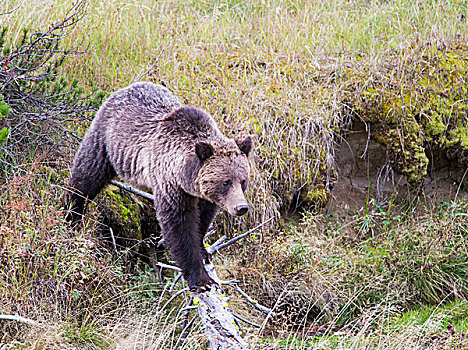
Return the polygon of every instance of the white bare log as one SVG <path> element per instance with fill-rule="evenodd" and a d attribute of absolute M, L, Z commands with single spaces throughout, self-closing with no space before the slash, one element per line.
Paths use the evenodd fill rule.
<path fill-rule="evenodd" d="M 206 334 L 210 343 L 210 349 L 229 350 L 238 350 L 249 349 L 250 347 L 242 338 L 239 333 L 236 323 L 232 314 L 227 309 L 227 299 L 218 287 L 212 286 L 210 291 L 194 295 L 194 300 L 198 301 L 198 313 L 204 326 Z M 209 263 L 204 265 L 210 277 L 219 284 L 222 284 L 217 276 L 213 264 Z"/>

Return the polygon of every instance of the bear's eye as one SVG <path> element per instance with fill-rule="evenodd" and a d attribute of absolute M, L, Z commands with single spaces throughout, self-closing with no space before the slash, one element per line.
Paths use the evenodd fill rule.
<path fill-rule="evenodd" d="M 223 186 L 226 187 L 227 187 L 231 186 L 232 182 L 231 180 L 227 180 L 223 182 Z"/>
<path fill-rule="evenodd" d="M 245 181 L 247 180 L 242 180 L 241 183 L 242 190 L 243 188 L 245 190 L 247 182 Z"/>

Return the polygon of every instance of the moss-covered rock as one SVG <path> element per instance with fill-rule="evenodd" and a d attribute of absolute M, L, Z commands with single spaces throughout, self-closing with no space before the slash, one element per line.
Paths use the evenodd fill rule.
<path fill-rule="evenodd" d="M 414 185 L 418 185 L 427 173 L 429 149 L 436 147 L 446 151 L 450 157 L 466 164 L 468 151 L 467 123 L 466 117 L 468 110 L 467 98 L 468 74 L 468 44 L 459 42 L 455 42 L 447 46 L 423 45 L 406 49 L 389 58 L 373 71 L 365 68 L 359 70 L 347 69 L 347 76 L 355 75 L 362 79 L 361 83 L 354 86 L 355 91 L 350 91 L 348 99 L 354 113 L 369 125 L 372 137 L 378 142 L 385 145 L 394 169 L 406 175 L 408 182 Z"/>
<path fill-rule="evenodd" d="M 115 186 L 111 185 L 104 190 L 104 197 L 107 203 L 108 208 L 111 209 L 114 216 L 114 221 L 124 226 L 130 227 L 137 231 L 140 229 L 139 214 L 140 208 L 142 204 L 139 200 L 135 200 L 134 196 L 124 192 L 120 189 Z M 138 233 L 136 237 L 139 235 Z"/>
<path fill-rule="evenodd" d="M 160 239 L 160 230 L 155 215 L 152 203 L 113 185 L 110 185 L 103 190 L 96 200 L 98 210 L 101 217 L 99 221 L 103 223 L 102 230 L 102 236 L 110 238 L 111 244 L 116 244 L 117 250 L 129 253 L 131 258 L 131 262 L 135 262 L 134 255 L 146 261 L 154 264 L 157 260 L 161 258 L 162 248 L 157 250 L 157 243 Z"/>

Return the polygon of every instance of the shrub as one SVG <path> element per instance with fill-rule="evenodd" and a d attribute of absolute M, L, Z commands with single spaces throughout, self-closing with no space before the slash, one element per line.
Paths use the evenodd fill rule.
<path fill-rule="evenodd" d="M 4 96 L 0 95 L 0 147 L 5 145 L 10 132 L 9 128 L 5 126 L 2 126 L 4 121 L 5 117 L 9 114 L 10 110 L 9 106 L 3 101 L 3 97 Z"/>
<path fill-rule="evenodd" d="M 67 58 L 80 55 L 87 47 L 62 48 L 61 42 L 74 28 L 83 17 L 86 3 L 82 1 L 74 4 L 63 19 L 53 24 L 46 30 L 32 30 L 24 27 L 17 41 L 9 40 L 8 28 L 3 28 L 0 32 L 0 61 L 2 65 L 0 72 L 0 92 L 3 96 L 4 102 L 0 107 L 0 111 L 4 120 L 9 126 L 9 132 L 8 154 L 13 157 L 22 153 L 28 154 L 31 150 L 39 148 L 45 151 L 60 150 L 64 147 L 76 144 L 81 138 L 74 132 L 90 117 L 90 113 L 99 105 L 104 95 L 96 90 L 90 95 L 85 97 L 77 79 L 70 81 L 60 71 Z M 6 131 L 2 131 L 2 136 L 6 137 Z M 14 14 L 2 14 L 3 16 L 14 15 Z M 9 113 L 4 112 L 9 109 Z"/>

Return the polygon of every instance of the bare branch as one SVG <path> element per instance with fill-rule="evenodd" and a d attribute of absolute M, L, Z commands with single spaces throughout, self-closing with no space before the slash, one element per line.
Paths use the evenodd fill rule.
<path fill-rule="evenodd" d="M 11 10 L 10 10 L 6 12 L 0 13 L 0 16 L 4 15 L 8 15 L 12 13 L 18 9 L 22 4 L 23 2 L 21 1 L 19 5 Z"/>
<path fill-rule="evenodd" d="M 175 271 L 181 272 L 182 270 L 178 267 L 172 265 L 164 264 L 165 263 L 158 262 L 157 265 L 163 268 L 167 268 Z"/>
<path fill-rule="evenodd" d="M 246 320 L 246 319 L 238 315 L 231 311 L 231 314 L 237 319 L 241 320 L 241 321 L 250 325 L 257 328 L 262 328 L 262 326 L 254 323 L 250 321 Z"/>
<path fill-rule="evenodd" d="M 225 235 L 221 237 L 210 246 L 206 249 L 209 254 L 211 254 L 215 253 L 218 249 L 215 250 L 214 248 L 215 248 L 222 244 L 227 238 L 227 236 Z"/>
<path fill-rule="evenodd" d="M 154 196 L 148 193 L 137 189 L 131 186 L 120 182 L 112 179 L 110 183 L 129 192 L 133 193 L 151 201 L 154 201 Z"/>
<path fill-rule="evenodd" d="M 40 327 L 42 326 L 37 322 L 33 320 L 17 315 L 0 315 L 0 320 L 8 320 L 15 321 L 26 324 Z"/>
<path fill-rule="evenodd" d="M 219 250 L 231 245 L 239 240 L 244 238 L 253 232 L 257 230 L 265 225 L 270 222 L 274 218 L 270 218 L 259 225 L 248 231 L 240 235 L 235 237 L 227 242 L 223 244 L 219 244 L 215 245 L 216 243 L 211 246 L 207 249 L 208 253 L 213 254 Z"/>
<path fill-rule="evenodd" d="M 222 285 L 227 285 L 233 288 L 238 292 L 250 303 L 256 308 L 266 314 L 270 316 L 275 317 L 275 313 L 270 309 L 264 306 L 259 304 L 258 301 L 257 301 L 253 299 L 239 287 L 235 283 L 229 282 L 224 282 L 226 283 L 222 283 Z"/>

